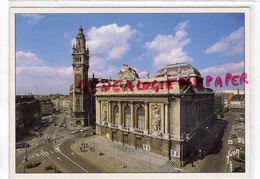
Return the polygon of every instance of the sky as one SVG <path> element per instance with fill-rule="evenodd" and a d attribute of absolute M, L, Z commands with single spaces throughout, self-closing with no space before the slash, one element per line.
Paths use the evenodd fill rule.
<path fill-rule="evenodd" d="M 89 78 L 94 73 L 95 77 L 116 79 L 117 74 L 124 64 L 128 64 L 136 70 L 140 77 L 145 77 L 148 71 L 151 77 L 154 77 L 159 69 L 167 65 L 182 62 L 187 62 L 200 71 L 204 78 L 208 75 L 213 77 L 221 76 L 223 80 L 223 87 L 214 87 L 214 80 L 210 87 L 216 90 L 225 89 L 243 89 L 245 86 L 230 86 L 226 87 L 224 83 L 224 77 L 226 73 L 237 74 L 241 74 L 244 70 L 244 14 L 238 13 L 234 14 L 230 13 L 215 14 L 211 13 L 183 14 L 148 14 L 16 14 L 16 94 L 25 94 L 29 92 L 33 94 L 46 94 L 57 93 L 68 94 L 70 85 L 72 84 L 72 45 L 79 30 L 80 25 L 83 26 L 85 35 L 87 39 L 87 45 L 90 51 L 90 61 Z"/>

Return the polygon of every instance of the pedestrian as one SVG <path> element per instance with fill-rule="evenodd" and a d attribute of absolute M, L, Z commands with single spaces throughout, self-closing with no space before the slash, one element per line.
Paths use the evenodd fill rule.
<path fill-rule="evenodd" d="M 191 162 L 191 166 L 194 167 L 194 164 L 192 160 Z"/>

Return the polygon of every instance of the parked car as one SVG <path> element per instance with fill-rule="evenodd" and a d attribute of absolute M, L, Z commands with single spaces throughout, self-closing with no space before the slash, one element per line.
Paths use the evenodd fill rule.
<path fill-rule="evenodd" d="M 245 132 L 245 129 L 241 128 L 237 128 L 239 129 L 235 129 L 236 131 Z"/>
<path fill-rule="evenodd" d="M 74 134 L 81 132 L 78 130 L 76 130 L 71 133 Z"/>
<path fill-rule="evenodd" d="M 233 140 L 228 140 L 228 144 L 230 145 L 234 145 L 234 144 Z"/>

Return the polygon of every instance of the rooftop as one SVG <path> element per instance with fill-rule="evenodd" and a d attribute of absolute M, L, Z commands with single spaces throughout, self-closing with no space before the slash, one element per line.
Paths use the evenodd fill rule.
<path fill-rule="evenodd" d="M 169 76 L 201 76 L 200 72 L 198 70 L 188 63 L 184 62 L 185 63 L 179 63 L 167 65 L 167 66 L 161 69 L 157 72 L 156 77 L 162 77 L 166 75 L 167 74 Z"/>
<path fill-rule="evenodd" d="M 237 94 L 233 96 L 231 100 L 232 101 L 244 101 L 245 97 L 244 94 Z"/>

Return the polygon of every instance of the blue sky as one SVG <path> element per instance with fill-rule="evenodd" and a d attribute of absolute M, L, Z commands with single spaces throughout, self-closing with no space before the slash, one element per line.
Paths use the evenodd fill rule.
<path fill-rule="evenodd" d="M 16 69 L 17 77 L 16 82 L 18 94 L 23 94 L 30 91 L 34 94 L 64 93 L 68 93 L 69 87 L 72 82 L 71 53 L 71 46 L 81 24 L 88 41 L 87 44 L 90 50 L 90 68 L 89 77 L 94 73 L 96 77 L 110 78 L 108 77 L 116 78 L 117 73 L 122 67 L 122 65 L 126 63 L 135 68 L 142 77 L 149 71 L 150 76 L 154 76 L 157 70 L 168 64 L 179 62 L 188 62 L 201 71 L 202 75 L 222 76 L 229 72 L 234 74 L 238 74 L 244 71 L 244 14 L 16 14 Z M 234 89 L 238 87 L 230 87 Z"/>

